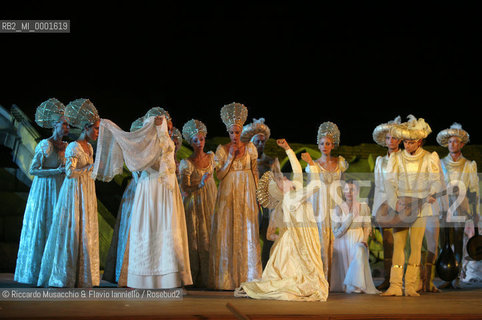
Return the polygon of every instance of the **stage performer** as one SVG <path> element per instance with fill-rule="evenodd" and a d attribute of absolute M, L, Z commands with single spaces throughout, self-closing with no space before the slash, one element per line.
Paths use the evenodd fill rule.
<path fill-rule="evenodd" d="M 189 255 L 193 284 L 197 287 L 207 287 L 208 283 L 209 267 L 209 243 L 211 231 L 211 222 L 216 199 L 217 189 L 213 176 L 215 164 L 213 152 L 204 152 L 204 148 L 207 132 L 207 128 L 201 121 L 192 119 L 184 124 L 182 132 L 184 139 L 192 146 L 194 151 L 192 155 L 188 158 L 181 160 L 180 166 L 181 188 L 184 194 L 183 201 L 186 215 L 186 219 L 189 247 Z"/>
<path fill-rule="evenodd" d="M 343 179 L 343 174 L 348 168 L 348 162 L 341 156 L 335 157 L 331 155 L 332 150 L 338 147 L 340 143 L 340 132 L 336 124 L 329 122 L 324 122 L 319 126 L 317 138 L 317 143 L 322 156 L 314 162 L 320 171 L 321 189 L 313 195 L 310 200 L 312 202 L 315 218 L 317 222 L 321 246 L 321 253 L 325 275 L 330 283 L 330 279 L 334 237 L 331 222 L 331 216 L 336 205 L 341 204 L 342 201 L 340 180 Z M 311 173 L 311 167 L 308 165 L 305 169 L 307 173 Z"/>
<path fill-rule="evenodd" d="M 69 132 L 69 126 L 64 116 L 65 106 L 55 98 L 50 98 L 37 107 L 35 121 L 40 127 L 52 129 L 52 136 L 39 142 L 36 147 L 34 156 L 31 163 L 29 173 L 34 176 L 27 201 L 23 221 L 17 258 L 14 280 L 21 283 L 36 285 L 38 280 L 44 248 L 51 226 L 52 216 L 65 175 L 65 152 L 67 143 L 62 140 Z"/>
<path fill-rule="evenodd" d="M 397 139 L 402 139 L 404 144 L 404 150 L 391 156 L 388 161 L 386 169 L 386 184 L 387 204 L 393 209 L 400 212 L 409 205 L 404 202 L 402 197 L 410 197 L 426 201 L 420 208 L 415 207 L 415 220 L 409 227 L 403 226 L 393 228 L 394 249 L 390 274 L 390 288 L 380 295 L 387 296 L 402 296 L 402 285 L 405 260 L 404 251 L 407 237 L 409 236 L 411 249 L 405 276 L 405 296 L 419 296 L 417 289 L 420 273 L 421 251 L 426 222 L 424 217 L 433 215 L 432 205 L 436 200 L 434 195 L 442 189 L 440 178 L 440 161 L 436 152 L 431 153 L 423 149 L 422 145 L 423 141 L 431 132 L 430 126 L 421 118 L 417 120 L 414 116 L 410 115 L 407 122 L 393 126 L 390 130 L 390 134 Z"/>
<path fill-rule="evenodd" d="M 372 209 L 372 214 L 374 217 L 381 204 L 387 200 L 385 188 L 386 168 L 387 163 L 391 155 L 401 150 L 399 148 L 401 140 L 394 138 L 390 133 L 390 128 L 395 124 L 400 124 L 401 120 L 399 116 L 392 121 L 378 125 L 374 130 L 372 135 L 375 142 L 381 146 L 387 148 L 387 154 L 384 156 L 379 156 L 377 157 L 374 169 L 374 197 Z M 390 270 L 392 265 L 393 245 L 393 232 L 392 228 L 381 228 L 383 240 L 384 266 L 384 281 L 376 288 L 379 290 L 385 290 L 389 288 Z"/>
<path fill-rule="evenodd" d="M 122 130 L 110 120 L 103 119 L 101 123 L 97 155 L 93 174 L 98 180 L 109 181 L 123 170 L 124 160 L 127 167 L 131 172 L 142 171 L 139 177 L 132 209 L 128 249 L 127 287 L 147 289 L 174 288 L 192 284 L 189 262 L 188 247 L 184 209 L 175 172 L 174 152 L 175 146 L 169 135 L 168 127 L 172 127 L 172 122 L 168 113 L 162 108 L 156 107 L 149 110 L 145 116 L 144 127 L 134 132 L 126 132 Z M 119 286 L 123 277 L 121 272 Z"/>
<path fill-rule="evenodd" d="M 368 238 L 371 232 L 371 214 L 368 204 L 358 201 L 359 190 L 354 180 L 347 180 L 344 184 L 343 190 L 345 199 L 343 203 L 335 208 L 335 215 L 333 218 L 333 230 L 335 237 L 331 273 L 330 292 L 359 293 L 375 294 L 380 293 L 375 287 L 372 278 L 369 261 Z"/>
<path fill-rule="evenodd" d="M 464 130 L 460 124 L 454 123 L 451 127 L 438 133 L 436 141 L 442 146 L 448 148 L 449 154 L 441 160 L 442 168 L 445 181 L 449 194 L 450 208 L 448 214 L 448 218 L 452 221 L 445 221 L 445 227 L 451 227 L 452 234 L 451 241 L 457 261 L 459 270 L 459 276 L 451 283 L 445 284 L 445 288 L 451 286 L 456 288 L 460 288 L 460 273 L 462 268 L 464 253 L 464 231 L 467 220 L 471 219 L 473 223 L 467 224 L 473 227 L 467 233 L 474 234 L 473 222 L 475 217 L 480 215 L 479 204 L 479 181 L 477 173 L 477 165 L 475 161 L 471 161 L 465 158 L 462 153 L 462 149 L 469 141 L 469 136 L 468 132 Z M 474 206 L 470 204 L 477 204 Z"/>
<path fill-rule="evenodd" d="M 240 139 L 243 125 L 247 117 L 247 109 L 242 103 L 232 103 L 221 107 L 221 117 L 230 136 L 230 143 L 218 146 L 215 154 L 217 179 L 220 180 L 211 230 L 209 266 L 209 287 L 214 289 L 233 290 L 243 282 L 260 278 L 262 270 L 260 255 L 258 212 L 258 206 L 256 198 L 256 189 L 258 177 L 257 166 L 257 152 L 255 147 L 251 142 L 243 143 Z"/>
<path fill-rule="evenodd" d="M 78 139 L 68 145 L 65 152 L 66 164 L 66 177 L 62 185 L 52 217 L 52 226 L 46 243 L 38 282 L 38 286 L 48 287 L 89 287 L 98 286 L 100 281 L 99 245 L 97 201 L 94 180 L 91 176 L 94 158 L 93 149 L 88 140 L 95 141 L 98 136 L 100 119 L 97 110 L 91 101 L 87 99 L 77 99 L 66 105 L 65 117 L 70 126 L 83 129 Z"/>
<path fill-rule="evenodd" d="M 259 178 L 266 172 L 272 169 L 275 159 L 269 156 L 264 153 L 265 145 L 270 136 L 270 128 L 265 123 L 264 117 L 259 119 L 253 119 L 253 122 L 244 126 L 241 136 L 241 141 L 245 143 L 252 142 L 256 147 L 258 155 L 257 163 Z M 263 269 L 264 268 L 269 258 L 270 252 L 273 242 L 266 238 L 266 234 L 269 222 L 269 209 L 260 207 L 259 215 L 260 233 L 260 238 L 263 243 L 261 257 Z"/>
<path fill-rule="evenodd" d="M 176 166 L 176 175 L 178 178 L 178 184 L 180 181 L 180 175 L 179 168 L 180 162 L 178 159 L 177 154 L 180 149 L 182 145 L 182 134 L 180 130 L 175 127 L 172 128 L 171 139 L 173 140 L 175 147 L 174 155 L 174 159 Z"/>
<path fill-rule="evenodd" d="M 103 275 L 103 279 L 114 283 L 118 283 L 120 277 L 125 254 L 128 243 L 128 239 L 130 227 L 132 208 L 133 203 L 138 180 L 140 172 L 132 172 L 132 177 L 128 183 L 122 196 L 117 216 L 110 248 L 108 253 Z M 144 117 L 140 117 L 131 124 L 130 132 L 134 132 L 142 128 L 143 126 Z"/>
<path fill-rule="evenodd" d="M 276 143 L 285 150 L 290 161 L 293 172 L 293 179 L 290 180 L 283 176 L 281 172 L 267 172 L 262 176 L 257 190 L 257 194 L 260 204 L 272 210 L 269 231 L 269 238 L 275 240 L 271 255 L 260 279 L 242 283 L 240 287 L 235 290 L 235 296 L 239 297 L 246 296 L 256 299 L 267 299 L 301 301 L 326 301 L 329 292 L 328 283 L 324 275 L 317 224 L 314 217 L 311 203 L 306 199 L 321 186 L 318 175 L 312 179 L 305 189 L 303 185 L 303 175 L 301 166 L 295 154 L 284 139 L 279 139 Z M 311 172 L 317 174 L 318 169 L 308 153 L 303 153 L 302 158 L 312 167 Z M 272 231 L 279 229 L 279 235 Z"/>

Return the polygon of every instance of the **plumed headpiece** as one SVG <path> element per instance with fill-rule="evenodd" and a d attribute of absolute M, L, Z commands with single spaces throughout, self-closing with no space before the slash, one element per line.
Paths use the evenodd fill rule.
<path fill-rule="evenodd" d="M 385 139 L 387 134 L 394 125 L 398 125 L 402 122 L 400 116 L 397 116 L 394 120 L 378 125 L 374 130 L 372 136 L 373 136 L 373 140 L 379 145 L 383 147 L 387 147 Z"/>
<path fill-rule="evenodd" d="M 207 129 L 204 123 L 198 120 L 192 119 L 191 119 L 183 125 L 182 131 L 182 135 L 186 141 L 190 144 L 191 144 L 191 140 L 194 136 L 198 134 L 203 134 L 205 137 L 207 134 Z"/>
<path fill-rule="evenodd" d="M 35 121 L 40 127 L 47 128 L 53 128 L 55 124 L 60 120 L 60 118 L 64 116 L 65 109 L 65 105 L 55 98 L 50 98 L 38 106 L 36 110 L 35 117 Z"/>
<path fill-rule="evenodd" d="M 449 138 L 452 137 L 457 137 L 461 139 L 462 143 L 464 143 L 464 145 L 469 142 L 469 136 L 468 132 L 463 129 L 462 128 L 461 124 L 455 122 L 455 123 L 452 124 L 450 128 L 443 130 L 439 132 L 436 138 L 437 142 L 442 146 L 447 147 Z"/>
<path fill-rule="evenodd" d="M 390 130 L 391 135 L 397 139 L 408 140 L 416 140 L 425 139 L 432 131 L 430 127 L 423 118 L 416 119 L 413 115 L 410 115 L 407 117 L 408 121 L 398 125 L 393 125 Z"/>
<path fill-rule="evenodd" d="M 130 131 L 132 132 L 136 131 L 142 128 L 143 126 L 144 117 L 141 117 L 137 119 L 131 124 Z"/>
<path fill-rule="evenodd" d="M 166 110 L 160 107 L 154 107 L 150 109 L 149 109 L 146 114 L 145 116 L 146 120 L 148 117 L 155 116 L 165 116 L 166 120 L 171 121 L 172 121 L 172 119 L 169 114 Z"/>
<path fill-rule="evenodd" d="M 322 138 L 325 137 L 330 137 L 333 141 L 334 147 L 338 147 L 340 143 L 340 132 L 336 124 L 328 121 L 323 123 L 319 126 L 317 138 L 317 144 L 319 144 Z"/>
<path fill-rule="evenodd" d="M 85 125 L 93 125 L 96 121 L 100 120 L 97 110 L 92 102 L 88 99 L 81 98 L 70 102 L 66 107 L 64 115 L 70 126 L 83 129 Z"/>
<path fill-rule="evenodd" d="M 245 142 L 249 142 L 254 136 L 258 134 L 262 134 L 265 135 L 266 139 L 269 139 L 270 135 L 270 131 L 269 127 L 265 124 L 265 119 L 263 118 L 259 118 L 261 119 L 253 119 L 253 122 L 244 126 L 242 132 L 241 137 L 241 141 Z"/>
<path fill-rule="evenodd" d="M 233 103 L 225 105 L 221 108 L 221 118 L 228 131 L 233 125 L 238 125 L 241 129 L 247 118 L 248 112 L 247 108 L 242 104 L 233 102 Z"/>

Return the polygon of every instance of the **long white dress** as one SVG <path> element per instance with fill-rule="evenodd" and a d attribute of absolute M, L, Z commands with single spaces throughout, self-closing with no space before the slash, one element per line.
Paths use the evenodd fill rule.
<path fill-rule="evenodd" d="M 303 189 L 302 169 L 293 151 L 290 148 L 287 152 L 294 174 L 293 183 L 295 189 L 284 194 L 281 200 L 271 213 L 270 230 L 279 228 L 279 236 L 275 241 L 271 250 L 271 254 L 261 278 L 254 281 L 242 283 L 239 289 L 235 290 L 235 297 L 244 291 L 247 296 L 256 299 L 268 299 L 298 301 L 327 301 L 329 288 L 324 273 L 317 225 L 315 220 L 311 203 L 306 200 L 320 187 L 320 181 L 316 178 L 310 181 L 307 187 Z M 317 168 L 313 167 L 311 172 L 317 172 Z"/>
<path fill-rule="evenodd" d="M 98 220 L 97 203 L 94 181 L 91 176 L 93 160 L 93 149 L 89 143 L 89 153 L 85 152 L 81 145 L 77 142 L 72 142 L 67 147 L 65 155 L 66 159 L 66 177 L 60 191 L 57 203 L 53 213 L 52 226 L 45 248 L 38 282 L 37 286 L 64 287 L 89 287 L 98 286 L 100 281 Z"/>
<path fill-rule="evenodd" d="M 317 222 L 321 246 L 321 253 L 325 275 L 330 283 L 330 278 L 333 250 L 334 237 L 331 222 L 331 216 L 334 208 L 342 202 L 340 180 L 342 175 L 348 168 L 348 163 L 342 156 L 338 156 L 338 165 L 335 171 L 328 171 L 316 162 L 315 163 L 318 168 L 320 173 L 321 187 L 318 192 L 314 193 L 310 200 L 312 204 L 315 218 Z M 310 166 L 306 166 L 305 171 L 310 174 Z"/>
<path fill-rule="evenodd" d="M 209 287 L 214 289 L 229 290 L 234 290 L 243 282 L 260 278 L 262 273 L 260 244 L 259 239 L 258 206 L 256 196 L 256 183 L 258 177 L 257 168 L 257 150 L 251 142 L 246 145 L 245 153 L 241 158 L 232 160 L 230 167 L 225 167 L 230 163 L 232 155 L 227 152 L 224 146 L 219 145 L 216 152 L 217 176 L 220 177 L 220 172 L 226 172 L 220 181 L 213 218 L 210 242 L 209 273 Z"/>
<path fill-rule="evenodd" d="M 210 164 L 204 168 L 197 168 L 192 161 L 188 159 L 183 159 L 180 164 L 181 188 L 184 193 L 183 201 L 186 215 L 187 228 L 189 243 L 189 254 L 191 270 L 194 285 L 198 287 L 206 287 L 208 283 L 209 265 L 209 240 L 211 232 L 211 223 L 216 199 L 217 189 L 214 179 L 212 175 L 215 167 L 214 156 L 213 152 L 208 152 L 210 159 Z M 205 173 L 212 174 L 210 178 L 206 180 L 204 186 L 200 188 L 201 179 Z"/>
<path fill-rule="evenodd" d="M 166 120 L 159 126 L 154 126 L 154 116 L 146 119 L 143 128 L 133 132 L 125 132 L 112 122 L 106 119 L 101 120 L 99 134 L 98 150 L 93 174 L 96 178 L 106 180 L 112 179 L 116 174 L 121 172 L 124 162 L 130 171 L 142 171 L 139 178 L 132 207 L 129 241 L 127 276 L 127 286 L 134 288 L 154 289 L 159 288 L 172 288 L 192 284 L 189 262 L 188 244 L 184 209 L 176 175 L 176 166 L 174 158 L 174 144 L 168 134 Z M 105 149 L 106 153 L 100 152 Z"/>
<path fill-rule="evenodd" d="M 14 277 L 17 282 L 36 285 L 38 280 L 44 247 L 50 230 L 52 220 L 52 216 L 65 175 L 57 168 L 61 165 L 65 165 L 65 148 L 67 145 L 66 141 L 62 150 L 57 150 L 54 146 L 48 139 L 44 139 L 37 144 L 30 168 L 30 172 L 34 177 L 30 190 L 25 210 Z"/>
<path fill-rule="evenodd" d="M 357 203 L 353 205 L 358 207 L 355 212 L 341 209 L 343 206 L 336 207 L 336 221 L 333 226 L 335 238 L 333 256 L 333 262 L 331 270 L 331 274 L 330 291 L 334 292 L 361 293 L 375 294 L 380 292 L 374 286 L 369 263 L 368 250 L 363 242 L 367 243 L 371 227 L 370 218 L 370 207 L 365 203 Z"/>
<path fill-rule="evenodd" d="M 128 239 L 130 227 L 132 209 L 139 173 L 137 172 L 132 172 L 132 177 L 123 193 L 117 216 L 110 248 L 108 254 L 104 270 L 103 279 L 112 282 L 118 282 L 120 276 Z"/>

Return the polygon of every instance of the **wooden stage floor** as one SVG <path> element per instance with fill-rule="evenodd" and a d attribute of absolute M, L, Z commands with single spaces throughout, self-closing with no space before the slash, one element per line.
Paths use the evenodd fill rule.
<path fill-rule="evenodd" d="M 181 300 L 166 300 L 146 301 L 124 300 L 54 301 L 0 301 L 0 318 L 5 319 L 299 319 L 303 318 L 316 319 L 482 319 L 482 284 L 464 284 L 462 289 L 449 289 L 437 294 L 429 293 L 423 294 L 419 297 L 382 297 L 375 295 L 331 293 L 327 302 L 291 302 L 267 300 L 256 300 L 245 298 L 234 298 L 233 293 L 229 291 L 209 291 L 188 289 L 186 294 Z M 25 288 L 26 286 L 13 282 L 13 274 L 0 274 L 0 288 Z M 111 287 L 109 283 L 103 282 L 100 287 Z"/>

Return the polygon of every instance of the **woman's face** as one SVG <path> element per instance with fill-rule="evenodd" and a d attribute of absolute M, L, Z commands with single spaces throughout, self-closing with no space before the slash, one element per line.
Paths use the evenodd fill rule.
<path fill-rule="evenodd" d="M 93 141 L 96 141 L 98 137 L 99 133 L 99 130 L 100 120 L 97 120 L 93 125 L 89 126 L 86 127 L 86 134 L 89 139 Z"/>
<path fill-rule="evenodd" d="M 191 145 L 196 149 L 198 149 L 203 150 L 205 145 L 205 135 L 200 133 L 194 135 L 191 140 Z"/>
<path fill-rule="evenodd" d="M 54 125 L 54 133 L 57 133 L 57 135 L 62 136 L 67 136 L 69 133 L 70 127 L 68 123 L 64 117 L 61 117 L 58 122 Z"/>
<path fill-rule="evenodd" d="M 318 145 L 319 149 L 323 154 L 328 155 L 329 155 L 334 148 L 333 138 L 326 136 L 326 137 L 322 137 Z"/>
<path fill-rule="evenodd" d="M 230 140 L 234 144 L 238 144 L 240 141 L 240 137 L 242 132 L 242 128 L 241 127 L 237 125 L 234 125 L 230 127 L 228 131 Z"/>
<path fill-rule="evenodd" d="M 460 152 L 464 145 L 459 137 L 458 137 L 452 136 L 454 137 L 450 137 L 448 141 L 448 149 L 450 153 L 456 153 Z"/>
<path fill-rule="evenodd" d="M 343 189 L 343 192 L 346 200 L 349 201 L 353 201 L 354 197 L 354 192 L 355 194 L 356 187 L 354 184 L 350 183 L 346 183 Z"/>

